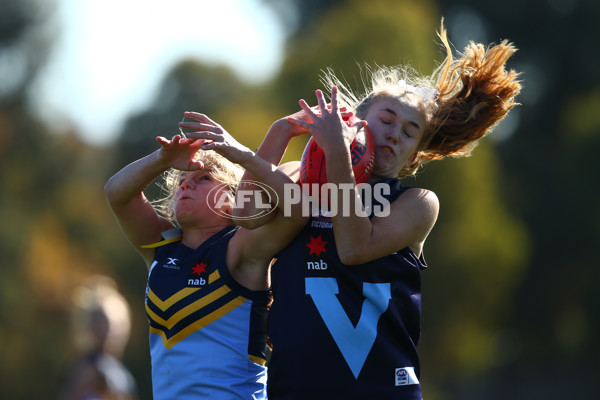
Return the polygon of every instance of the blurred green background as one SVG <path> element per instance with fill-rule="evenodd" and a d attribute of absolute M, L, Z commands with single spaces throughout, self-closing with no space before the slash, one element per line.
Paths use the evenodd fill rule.
<path fill-rule="evenodd" d="M 145 265 L 126 241 L 104 199 L 103 184 L 119 168 L 156 148 L 155 135 L 173 135 L 184 110 L 196 110 L 210 115 L 247 146 L 257 148 L 271 121 L 295 111 L 300 97 L 313 101 L 321 69 L 331 67 L 352 83 L 361 81 L 356 61 L 388 65 L 409 62 L 426 74 L 443 58 L 435 34 L 443 15 L 452 41 L 460 51 L 469 39 L 493 43 L 508 38 L 520 49 L 508 65 L 522 73 L 524 89 L 518 100 L 523 104 L 481 144 L 470 158 L 432 163 L 407 183 L 435 190 L 441 201 L 441 215 L 424 251 L 430 267 L 423 284 L 422 384 L 425 400 L 486 399 L 600 399 L 600 314 L 599 265 L 597 249 L 600 244 L 600 205 L 595 150 L 600 148 L 600 2 L 594 0 L 477 1 L 473 0 L 312 0 L 262 1 L 283 19 L 288 29 L 282 67 L 270 80 L 256 85 L 242 80 L 228 67 L 184 59 L 169 72 L 151 106 L 130 116 L 116 139 L 103 146 L 87 144 L 76 128 L 52 129 L 31 110 L 31 84 L 43 68 L 53 47 L 53 34 L 35 35 L 35 27 L 52 12 L 53 1 L 1 0 L 0 5 L 0 71 L 20 67 L 19 81 L 7 81 L 14 73 L 0 77 L 0 388 L 5 399 L 56 399 L 65 369 L 74 354 L 69 318 L 72 291 L 87 275 L 104 274 L 115 279 L 134 312 L 132 335 L 124 360 L 137 380 L 141 399 L 151 399 L 147 330 L 143 301 L 146 279 Z M 298 159 L 305 143 L 299 139 L 287 152 L 286 159 Z M 23 63 L 10 64 L 15 53 Z"/>

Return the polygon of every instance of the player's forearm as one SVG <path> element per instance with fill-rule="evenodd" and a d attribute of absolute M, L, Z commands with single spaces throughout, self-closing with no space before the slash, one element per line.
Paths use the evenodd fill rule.
<path fill-rule="evenodd" d="M 127 165 L 109 179 L 105 185 L 104 190 L 107 198 L 112 207 L 127 203 L 135 197 L 139 196 L 159 175 L 166 171 L 169 167 L 158 158 L 158 150 L 150 154 Z"/>
<path fill-rule="evenodd" d="M 276 169 L 271 167 L 279 165 L 285 153 L 292 136 L 290 131 L 291 126 L 284 118 L 273 123 L 259 148 L 256 153 L 258 157 L 270 165 L 266 170 L 268 164 L 251 166 L 244 166 L 246 169 L 238 188 L 238 198 L 245 198 L 248 196 L 260 196 L 261 204 L 267 204 L 269 198 L 274 198 L 266 193 L 258 194 L 260 187 L 252 182 L 259 181 L 268 185 L 274 184 L 277 186 L 282 183 L 291 182 L 282 176 L 270 176 L 275 173 Z M 247 228 L 255 228 L 262 225 L 270 220 L 276 214 L 272 213 L 266 213 L 267 210 L 257 208 L 256 202 L 240 202 L 234 210 L 234 219 L 241 225 Z M 265 215 L 260 218 L 256 218 L 248 219 L 249 217 L 256 216 L 261 212 Z M 268 183 L 273 178 L 274 182 Z M 273 207 L 277 205 L 271 203 Z"/>
<path fill-rule="evenodd" d="M 257 153 L 240 163 L 245 168 L 246 172 L 262 185 L 258 188 L 256 185 L 252 186 L 250 181 L 241 182 L 240 187 L 252 191 L 261 190 L 265 190 L 269 192 L 271 198 L 283 198 L 285 195 L 285 185 L 294 183 L 290 177 L 284 172 L 271 163 L 265 160 L 261 157 Z"/>
<path fill-rule="evenodd" d="M 291 126 L 284 118 L 273 123 L 256 153 L 257 157 L 258 156 L 267 162 L 277 166 L 280 164 L 287 149 L 287 147 L 292 137 L 290 132 Z M 242 182 L 249 180 L 255 180 L 255 178 L 248 169 L 242 178 Z"/>
<path fill-rule="evenodd" d="M 326 155 L 326 166 L 328 183 L 332 183 L 337 195 L 333 197 L 337 202 L 334 206 L 337 212 L 332 218 L 336 247 L 343 264 L 356 264 L 361 256 L 361 246 L 369 242 L 372 232 L 372 226 L 371 221 L 365 213 L 360 195 L 352 170 L 351 156 L 349 152 L 341 151 Z"/>

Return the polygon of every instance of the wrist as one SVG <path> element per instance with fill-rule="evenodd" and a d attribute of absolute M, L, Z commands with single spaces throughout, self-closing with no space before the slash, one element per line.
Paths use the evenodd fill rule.
<path fill-rule="evenodd" d="M 163 170 L 163 172 L 169 169 L 170 165 L 168 161 L 163 156 L 162 149 L 158 149 L 154 151 L 153 156 L 154 156 L 152 159 L 154 164 L 158 170 Z"/>
<path fill-rule="evenodd" d="M 293 131 L 294 127 L 287 119 L 289 117 L 284 117 L 274 122 L 271 127 L 270 133 L 274 133 L 278 136 L 284 136 L 289 142 L 294 135 Z"/>
<path fill-rule="evenodd" d="M 348 143 L 342 136 L 336 137 L 329 136 L 321 142 L 317 139 L 317 143 L 324 153 L 326 157 L 331 159 L 336 158 L 342 159 L 350 156 L 351 150 L 350 152 L 351 143 Z"/>

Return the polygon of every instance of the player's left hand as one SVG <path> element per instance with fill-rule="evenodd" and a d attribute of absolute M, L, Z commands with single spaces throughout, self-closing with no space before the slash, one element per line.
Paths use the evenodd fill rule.
<path fill-rule="evenodd" d="M 310 132 L 324 152 L 327 153 L 331 148 L 334 152 L 341 145 L 349 148 L 356 135 L 356 133 L 366 125 L 366 121 L 361 121 L 349 126 L 343 120 L 344 116 L 338 107 L 338 88 L 334 86 L 332 89 L 331 102 L 328 106 L 321 90 L 316 91 L 318 106 L 311 108 L 304 99 L 299 101 L 300 106 L 309 119 L 309 121 L 291 117 L 287 119 L 291 124 L 305 129 Z"/>
<path fill-rule="evenodd" d="M 254 155 L 252 151 L 240 143 L 220 125 L 212 120 L 204 114 L 193 112 L 184 112 L 185 117 L 190 118 L 198 122 L 185 121 L 178 124 L 181 129 L 192 130 L 185 133 L 186 137 L 192 139 L 204 139 L 201 148 L 204 150 L 212 150 L 222 155 L 234 163 L 242 164 L 246 160 Z"/>

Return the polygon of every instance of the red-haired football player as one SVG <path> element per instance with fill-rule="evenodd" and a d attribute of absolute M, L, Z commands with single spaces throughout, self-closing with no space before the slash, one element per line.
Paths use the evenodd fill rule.
<path fill-rule="evenodd" d="M 506 41 L 494 46 L 470 43 L 458 59 L 454 58 L 442 24 L 439 35 L 447 51 L 446 59 L 430 77 L 417 76 L 411 67 L 370 69 L 372 86 L 364 93 L 356 95 L 348 91 L 330 71 L 324 81 L 331 90 L 331 105 L 327 104 L 322 92 L 316 91 L 318 106 L 310 108 L 304 100 L 300 101 L 301 111 L 273 123 L 256 156 L 278 166 L 290 139 L 309 132 L 324 152 L 328 182 L 339 189 L 328 201 L 339 211 L 330 215 L 310 216 L 303 229 L 290 245 L 279 254 L 271 270 L 274 301 L 270 316 L 269 334 L 274 347 L 269 367 L 268 399 L 421 399 L 420 368 L 417 346 L 420 337 L 421 271 L 427 267 L 423 254 L 424 243 L 437 218 L 439 205 L 436 195 L 429 190 L 403 186 L 400 179 L 413 174 L 422 165 L 430 161 L 469 155 L 479 140 L 517 104 L 514 100 L 521 88 L 516 71 L 505 71 L 505 63 L 517 49 Z M 382 188 L 379 199 L 361 198 L 361 189 L 356 184 L 349 145 L 358 130 L 366 124 L 372 133 L 375 146 L 374 166 L 368 183 L 374 196 Z M 236 208 L 238 223 L 251 228 L 265 222 L 274 213 L 255 219 L 242 219 L 257 212 L 246 202 L 246 208 Z M 245 165 L 247 170 L 239 190 L 244 191 L 244 183 L 254 179 L 272 185 L 274 174 L 264 175 Z M 343 122 L 343 106 L 362 120 L 350 127 Z M 217 136 L 200 136 L 206 138 L 221 141 Z M 360 210 L 363 202 L 371 207 Z"/>

